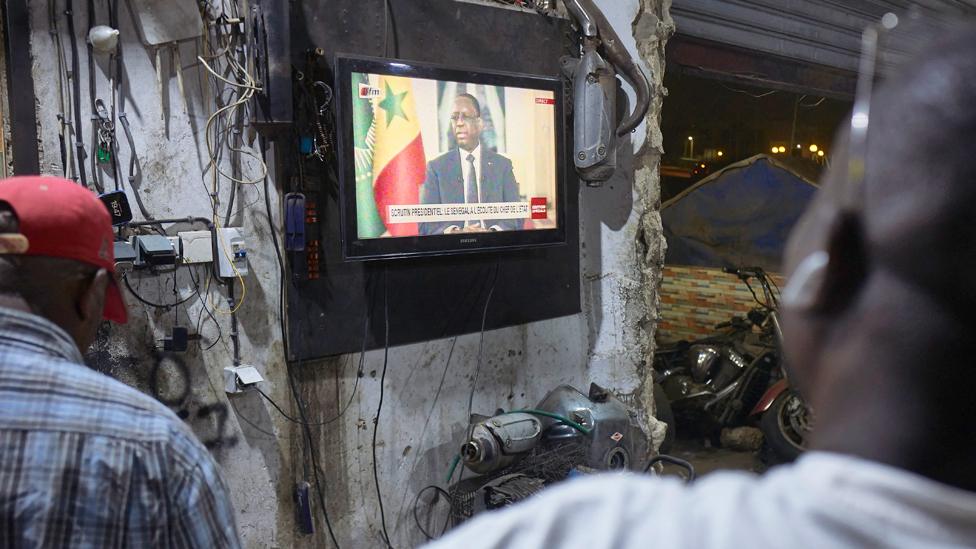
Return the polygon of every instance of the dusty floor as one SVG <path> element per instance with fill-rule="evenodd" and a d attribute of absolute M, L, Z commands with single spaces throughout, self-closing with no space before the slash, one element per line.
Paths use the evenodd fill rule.
<path fill-rule="evenodd" d="M 701 440 L 683 439 L 677 439 L 670 454 L 690 462 L 695 467 L 696 473 L 699 477 L 720 470 L 739 470 L 763 473 L 767 468 L 760 458 L 758 452 L 745 452 L 710 446 Z M 665 474 L 671 474 L 677 470 L 670 465 L 666 470 Z"/>

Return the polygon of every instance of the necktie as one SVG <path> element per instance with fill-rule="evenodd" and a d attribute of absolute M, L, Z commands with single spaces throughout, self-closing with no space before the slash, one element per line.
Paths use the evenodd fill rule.
<path fill-rule="evenodd" d="M 471 153 L 465 158 L 468 162 L 467 174 L 465 184 L 465 194 L 467 203 L 478 203 L 479 201 L 477 182 L 477 176 L 474 163 L 475 157 Z"/>
<path fill-rule="evenodd" d="M 469 165 L 467 171 L 467 175 L 465 183 L 465 189 L 466 203 L 471 204 L 479 203 L 479 196 L 477 182 L 477 172 L 474 164 L 475 156 L 469 153 L 466 158 Z M 480 222 L 476 220 L 469 220 L 465 223 L 468 225 L 475 225 Z"/>

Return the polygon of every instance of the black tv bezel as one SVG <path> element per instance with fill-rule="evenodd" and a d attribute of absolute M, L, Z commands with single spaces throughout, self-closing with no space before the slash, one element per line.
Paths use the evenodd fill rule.
<path fill-rule="evenodd" d="M 567 197 L 564 86 L 561 78 L 510 72 L 464 68 L 404 60 L 342 54 L 335 54 L 335 95 L 337 99 L 340 233 L 343 258 L 348 261 L 361 261 L 488 252 L 563 245 L 567 243 L 566 218 Z M 352 72 L 401 76 L 553 91 L 555 99 L 556 196 L 555 196 L 557 228 L 532 230 L 362 239 L 358 237 L 356 205 L 351 79 Z"/>

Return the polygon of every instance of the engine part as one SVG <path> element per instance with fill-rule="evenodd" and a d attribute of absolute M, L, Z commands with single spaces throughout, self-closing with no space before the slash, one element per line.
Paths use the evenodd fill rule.
<path fill-rule="evenodd" d="M 582 59 L 563 62 L 568 73 L 571 68 L 574 85 L 575 102 L 574 107 L 574 163 L 581 178 L 588 182 L 601 182 L 610 178 L 616 168 L 616 137 L 614 133 L 614 123 L 616 111 L 616 73 L 611 65 L 604 60 L 594 48 L 584 53 Z"/>
<path fill-rule="evenodd" d="M 538 418 L 526 413 L 509 413 L 495 416 L 475 425 L 469 440 L 462 445 L 460 453 L 466 467 L 475 473 L 484 474 L 504 467 L 515 461 L 519 455 L 532 449 L 538 441 L 542 433 L 542 423 Z"/>
<path fill-rule="evenodd" d="M 644 118 L 650 105 L 650 83 L 630 54 L 604 15 L 591 0 L 563 0 L 579 26 L 582 37 L 582 55 L 580 61 L 563 61 L 564 72 L 571 73 L 574 83 L 574 160 L 578 174 L 589 186 L 599 186 L 613 175 L 616 167 L 616 137 L 622 137 L 636 128 Z M 620 71 L 633 86 L 636 94 L 634 110 L 613 129 L 613 121 L 616 116 L 616 71 Z"/>
<path fill-rule="evenodd" d="M 578 390 L 568 385 L 559 386 L 548 394 L 536 408 L 549 411 L 577 422 L 590 430 L 589 435 L 584 435 L 574 428 L 551 418 L 543 418 L 544 441 L 549 443 L 588 436 L 589 442 L 584 465 L 600 470 L 625 470 L 638 469 L 645 461 L 650 452 L 648 438 L 638 420 L 637 413 L 594 382 L 590 388 L 589 395 L 585 395 Z"/>

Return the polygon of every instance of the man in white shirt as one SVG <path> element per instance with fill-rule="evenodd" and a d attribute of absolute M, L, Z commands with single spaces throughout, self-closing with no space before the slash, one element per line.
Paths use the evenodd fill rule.
<path fill-rule="evenodd" d="M 864 179 L 849 175 L 846 134 L 837 139 L 834 157 L 820 193 L 796 229 L 788 246 L 782 308 L 786 351 L 794 381 L 809 398 L 817 415 L 810 451 L 792 465 L 782 466 L 761 477 L 740 473 L 716 473 L 688 487 L 673 480 L 633 475 L 602 475 L 566 482 L 512 508 L 478 517 L 433 544 L 434 548 L 608 548 L 869 547 L 926 548 L 976 547 L 976 400 L 972 393 L 972 346 L 976 305 L 976 164 L 971 151 L 976 129 L 976 32 L 971 29 L 944 38 L 885 85 L 872 100 Z"/>

